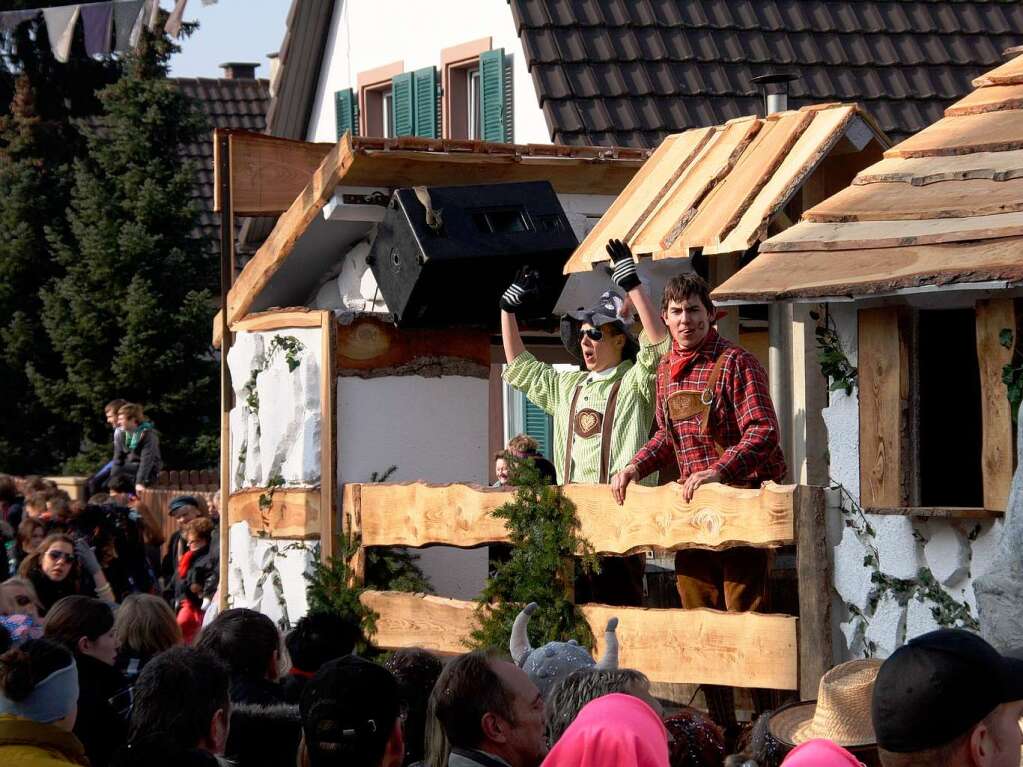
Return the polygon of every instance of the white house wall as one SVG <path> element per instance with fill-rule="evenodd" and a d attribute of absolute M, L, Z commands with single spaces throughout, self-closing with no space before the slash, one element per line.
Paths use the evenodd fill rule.
<path fill-rule="evenodd" d="M 322 345 L 320 328 L 291 328 L 264 332 L 238 332 L 227 356 L 236 403 L 230 415 L 231 441 L 231 492 L 250 487 L 266 487 L 272 477 L 280 477 L 287 486 L 319 486 L 321 474 L 321 383 Z M 318 542 L 253 537 L 247 522 L 234 523 L 230 529 L 228 594 L 230 606 L 252 608 L 269 616 L 281 629 L 288 629 L 307 612 L 305 572 L 310 571 Z M 293 355 L 299 365 L 290 371 L 284 349 L 270 354 L 275 337 L 297 341 L 302 345 Z M 258 407 L 254 410 L 248 403 L 253 371 L 257 371 L 254 390 L 258 397 Z"/>
<path fill-rule="evenodd" d="M 956 601 L 968 604 L 974 618 L 977 614 L 972 577 L 986 572 L 996 553 L 1002 521 L 955 521 L 868 514 L 860 517 L 853 507 L 859 504 L 859 427 L 858 388 L 848 397 L 841 391 L 831 393 L 829 406 L 822 412 L 827 426 L 831 481 L 844 489 L 829 492 L 828 535 L 834 558 L 834 607 L 836 662 L 864 655 L 865 651 L 883 658 L 910 638 L 939 627 L 932 612 L 934 602 L 913 598 L 894 599 L 889 592 L 874 601 L 877 585 L 870 580 L 874 570 L 863 561 L 876 550 L 880 573 L 895 578 L 914 579 L 922 568 L 928 568 L 946 593 Z M 830 304 L 830 313 L 850 364 L 857 365 L 857 309 L 854 303 Z M 868 523 L 874 535 L 864 532 Z M 855 615 L 856 609 L 864 613 L 862 618 Z"/>
<path fill-rule="evenodd" d="M 397 482 L 421 480 L 434 483 L 465 482 L 485 484 L 488 476 L 489 385 L 486 379 L 457 376 L 430 378 L 415 376 L 369 378 L 341 377 L 338 383 L 338 449 L 340 482 L 368 482 L 374 472 L 382 473 L 393 465 L 398 468 L 388 481 Z M 420 551 L 420 565 L 440 596 L 472 600 L 482 588 L 487 576 L 488 556 L 486 547 L 468 550 L 445 547 L 431 547 Z"/>
<path fill-rule="evenodd" d="M 402 60 L 406 72 L 432 65 L 440 67 L 441 50 L 485 37 L 491 37 L 493 49 L 502 48 L 513 59 L 513 138 L 516 143 L 550 143 L 550 134 L 525 63 L 525 56 L 514 26 L 510 8 L 506 0 L 432 0 L 428 3 L 411 0 L 338 0 L 330 27 L 307 139 L 320 142 L 336 140 L 334 92 L 357 85 L 357 73 Z"/>

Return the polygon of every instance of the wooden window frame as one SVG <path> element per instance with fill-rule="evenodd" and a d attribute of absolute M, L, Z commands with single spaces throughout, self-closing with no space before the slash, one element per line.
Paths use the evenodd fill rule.
<path fill-rule="evenodd" d="M 382 137 L 383 124 L 377 126 L 376 121 L 376 116 L 381 113 L 382 107 L 383 93 L 391 89 L 391 80 L 395 75 L 405 73 L 404 61 L 397 61 L 372 69 L 357 73 L 357 81 L 359 112 L 359 125 L 360 135 L 365 136 Z"/>
<path fill-rule="evenodd" d="M 467 139 L 467 120 L 458 113 L 465 110 L 466 73 L 473 68 L 479 68 L 479 55 L 492 49 L 492 37 L 485 37 L 441 50 L 442 118 L 441 135 L 447 139 Z"/>

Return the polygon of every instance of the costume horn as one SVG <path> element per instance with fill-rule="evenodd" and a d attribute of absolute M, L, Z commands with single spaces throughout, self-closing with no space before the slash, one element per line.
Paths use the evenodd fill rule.
<path fill-rule="evenodd" d="M 509 645 L 509 650 L 512 658 L 517 665 L 521 666 L 533 649 L 529 644 L 527 628 L 531 614 L 539 607 L 536 603 L 529 603 L 517 616 L 513 624 Z"/>
<path fill-rule="evenodd" d="M 616 634 L 616 630 L 618 623 L 618 617 L 613 617 L 608 622 L 605 631 L 605 650 L 603 655 L 596 665 L 596 669 L 609 670 L 613 670 L 618 668 L 618 659 L 619 643 Z"/>

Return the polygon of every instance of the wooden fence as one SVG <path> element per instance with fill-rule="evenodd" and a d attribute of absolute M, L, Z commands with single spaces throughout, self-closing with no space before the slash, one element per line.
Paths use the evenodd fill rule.
<path fill-rule="evenodd" d="M 730 613 L 713 610 L 655 609 L 587 604 L 580 606 L 597 640 L 596 653 L 602 653 L 603 629 L 609 616 L 619 616 L 620 665 L 642 671 L 653 681 L 701 683 L 796 690 L 805 698 L 815 697 L 820 676 L 831 666 L 830 569 L 824 529 L 824 495 L 822 487 L 767 485 L 758 490 L 733 488 L 715 484 L 700 487 L 690 503 L 683 502 L 680 485 L 674 483 L 656 488 L 631 486 L 624 507 L 615 504 L 606 485 L 568 485 L 562 491 L 576 506 L 582 534 L 601 555 L 625 555 L 650 548 L 669 550 L 700 548 L 719 550 L 737 546 L 774 547 L 796 544 L 799 616 L 758 613 Z M 446 545 L 466 548 L 509 541 L 504 522 L 490 513 L 510 499 L 512 491 L 467 485 L 389 484 L 345 484 L 343 494 L 344 527 L 361 538 L 361 547 L 352 560 L 357 579 L 364 579 L 365 547 Z M 476 603 L 417 594 L 365 591 L 362 601 L 378 613 L 376 644 L 390 649 L 414 645 L 442 653 L 464 653 Z"/>

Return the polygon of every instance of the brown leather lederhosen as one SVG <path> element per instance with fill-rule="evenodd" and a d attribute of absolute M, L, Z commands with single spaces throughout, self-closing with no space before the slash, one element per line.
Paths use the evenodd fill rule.
<path fill-rule="evenodd" d="M 715 389 L 721 374 L 725 361 L 725 354 L 721 353 L 715 362 L 704 388 L 700 391 L 688 390 L 681 390 L 674 392 L 667 397 L 664 406 L 664 421 L 666 426 L 670 424 L 672 420 L 686 420 L 698 415 L 702 415 L 700 434 L 704 436 L 709 435 L 711 412 L 715 398 Z M 715 448 L 719 456 L 724 453 L 724 448 L 714 439 Z M 674 432 L 669 427 L 668 431 L 674 443 Z"/>
<path fill-rule="evenodd" d="M 612 443 L 612 432 L 618 395 L 621 384 L 621 378 L 613 384 L 609 393 L 600 424 L 601 438 L 601 447 L 599 477 L 599 484 L 606 484 L 609 478 Z M 577 402 L 585 381 L 576 386 L 571 401 L 568 421 L 567 440 L 563 475 L 565 484 L 569 484 L 571 480 L 572 466 L 572 449 L 574 437 L 577 433 Z"/>

